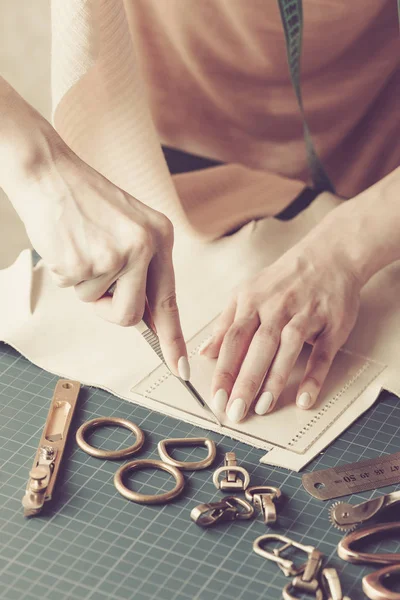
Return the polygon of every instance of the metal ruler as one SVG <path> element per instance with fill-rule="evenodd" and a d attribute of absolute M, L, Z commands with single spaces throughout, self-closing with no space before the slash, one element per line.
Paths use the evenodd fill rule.
<path fill-rule="evenodd" d="M 314 497 L 320 500 L 329 500 L 355 493 L 372 490 L 391 485 L 400 483 L 400 452 L 394 454 L 381 456 L 377 458 L 368 460 L 304 474 L 302 478 L 302 484 L 306 491 Z"/>

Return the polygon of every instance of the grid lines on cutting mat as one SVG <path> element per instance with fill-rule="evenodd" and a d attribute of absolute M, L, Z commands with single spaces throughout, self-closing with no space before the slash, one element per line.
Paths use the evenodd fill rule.
<path fill-rule="evenodd" d="M 21 500 L 57 378 L 34 366 L 9 347 L 0 344 L 0 600 L 16 600 L 51 599 L 120 600 L 126 598 L 137 600 L 272 600 L 280 598 L 281 588 L 287 581 L 273 563 L 266 562 L 252 552 L 252 541 L 267 530 L 259 517 L 251 523 L 235 523 L 204 531 L 189 520 L 190 510 L 198 503 L 216 500 L 221 495 L 212 485 L 210 469 L 185 475 L 188 484 L 181 499 L 163 507 L 141 506 L 128 502 L 118 495 L 112 483 L 113 475 L 120 463 L 95 459 L 86 455 L 72 443 L 68 444 L 58 492 L 45 516 L 29 520 L 22 518 Z M 240 463 L 248 469 L 254 482 L 280 486 L 288 499 L 282 508 L 277 531 L 307 543 L 315 544 L 341 572 L 344 591 L 354 600 L 361 600 L 360 581 L 367 569 L 345 564 L 337 558 L 335 548 L 342 534 L 328 525 L 327 510 L 329 504 L 312 499 L 301 487 L 301 475 L 258 464 L 263 452 L 216 434 L 209 434 L 218 443 L 220 463 L 224 452 L 234 450 Z M 391 453 L 399 450 L 396 440 L 400 424 L 400 405 L 395 397 L 389 396 L 361 419 L 312 464 L 312 468 L 326 468 L 373 457 L 380 452 Z M 116 398 L 107 392 L 90 388 L 83 388 L 72 431 L 90 417 L 115 415 L 133 420 L 146 431 L 148 442 L 140 456 L 158 458 L 156 448 L 158 440 L 166 438 L 202 436 L 204 432 L 192 426 Z M 135 475 L 135 490 L 145 486 L 147 492 L 154 493 L 171 488 L 172 482 L 168 476 L 155 471 L 144 471 Z M 109 447 L 122 447 L 131 442 L 130 434 L 122 429 L 104 428 L 93 435 L 94 442 Z M 201 456 L 197 449 L 188 447 L 178 452 L 185 461 Z M 355 503 L 375 495 L 371 492 L 352 496 L 351 501 Z M 389 551 L 398 550 L 398 542 L 388 541 L 385 546 Z"/>

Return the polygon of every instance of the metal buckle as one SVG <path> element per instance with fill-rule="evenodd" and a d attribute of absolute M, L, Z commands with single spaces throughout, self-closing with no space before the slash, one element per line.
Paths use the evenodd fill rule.
<path fill-rule="evenodd" d="M 220 502 L 200 504 L 191 511 L 190 518 L 198 525 L 206 528 L 221 522 L 227 522 L 237 520 L 247 520 L 253 517 L 255 512 L 254 507 L 244 499 L 231 496 L 225 498 Z"/>
<path fill-rule="evenodd" d="M 225 491 L 245 491 L 250 483 L 250 476 L 246 469 L 237 465 L 236 456 L 234 452 L 229 452 L 225 454 L 224 462 L 224 466 L 217 468 L 213 475 L 213 482 L 216 488 Z M 225 478 L 220 480 L 219 479 L 220 474 L 225 472 L 227 473 Z M 243 478 L 237 476 L 241 474 Z"/>
<path fill-rule="evenodd" d="M 253 550 L 259 555 L 278 564 L 285 576 L 296 576 L 303 573 L 309 578 L 317 573 L 320 567 L 322 556 L 320 552 L 313 547 L 305 545 L 278 534 L 266 534 L 258 537 L 253 543 Z M 296 548 L 304 552 L 308 555 L 308 560 L 297 568 L 292 560 L 283 558 L 281 555 L 290 547 Z M 262 547 L 267 543 L 272 541 L 280 541 L 284 544 L 279 548 L 273 549 L 271 554 Z"/>
<path fill-rule="evenodd" d="M 262 513 L 265 525 L 269 525 L 275 523 L 277 519 L 276 503 L 278 503 L 282 495 L 282 494 L 279 488 L 268 486 L 252 486 L 245 491 L 245 495 L 246 499 L 254 504 Z"/>

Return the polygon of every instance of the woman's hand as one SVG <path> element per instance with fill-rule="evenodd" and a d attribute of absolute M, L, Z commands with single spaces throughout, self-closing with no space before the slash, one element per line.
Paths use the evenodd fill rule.
<path fill-rule="evenodd" d="M 175 293 L 174 271 L 172 262 L 173 230 L 171 222 L 163 215 L 140 202 L 114 185 L 75 156 L 70 154 L 56 158 L 32 178 L 25 178 L 17 188 L 19 206 L 24 205 L 22 215 L 31 243 L 49 267 L 57 286 L 74 288 L 81 301 L 92 303 L 99 316 L 122 326 L 133 326 L 143 318 L 147 296 L 152 317 L 167 361 L 175 373 L 189 378 L 185 344 L 181 329 Z M 115 281 L 117 284 L 113 296 L 107 296 L 106 292 Z"/>
<path fill-rule="evenodd" d="M 70 150 L 53 128 L 0 77 L 0 184 L 5 190 L 24 223 L 33 246 L 42 257 L 51 271 L 57 284 L 62 287 L 74 287 L 81 301 L 92 303 L 97 312 L 104 318 L 120 325 L 133 326 L 143 318 L 147 300 L 166 360 L 174 373 L 187 380 L 190 376 L 186 347 L 182 333 L 175 293 L 174 269 L 172 264 L 173 226 L 166 217 L 123 191 L 86 164 Z M 116 287 L 112 297 L 106 293 L 115 281 Z"/>
<path fill-rule="evenodd" d="M 246 282 L 235 292 L 228 306 L 219 317 L 212 339 L 200 352 L 209 358 L 218 358 L 212 385 L 213 405 L 218 412 L 226 409 L 230 421 L 240 422 L 252 407 L 258 416 L 271 412 L 276 405 L 305 342 L 314 345 L 297 394 L 297 405 L 303 409 L 309 409 L 315 403 L 336 353 L 346 340 L 355 323 L 359 308 L 360 282 L 323 232 L 314 232 L 290 250 L 274 263 Z M 335 240 L 335 231 L 330 231 L 330 238 Z"/>

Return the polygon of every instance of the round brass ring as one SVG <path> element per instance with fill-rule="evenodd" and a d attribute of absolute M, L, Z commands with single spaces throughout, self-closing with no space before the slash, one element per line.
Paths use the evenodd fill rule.
<path fill-rule="evenodd" d="M 141 459 L 143 460 L 135 460 L 121 466 L 114 475 L 114 484 L 118 492 L 127 499 L 133 502 L 141 504 L 149 504 L 151 505 L 168 503 L 182 493 L 185 484 L 185 480 L 181 471 L 175 467 L 159 460 Z M 133 471 L 136 471 L 147 468 L 151 468 L 165 471 L 174 477 L 176 484 L 172 490 L 164 493 L 153 495 L 139 493 L 129 489 L 124 483 L 124 476 Z"/>
<path fill-rule="evenodd" d="M 115 417 L 99 417 L 85 422 L 78 430 L 76 434 L 76 442 L 81 449 L 88 454 L 94 457 L 107 460 L 115 460 L 128 458 L 139 451 L 143 446 L 145 439 L 143 431 L 134 423 L 126 419 Z M 107 450 L 94 447 L 89 444 L 85 438 L 88 432 L 93 430 L 99 427 L 108 426 L 108 425 L 121 427 L 130 430 L 136 437 L 136 442 L 132 445 L 126 448 L 118 450 Z"/>

